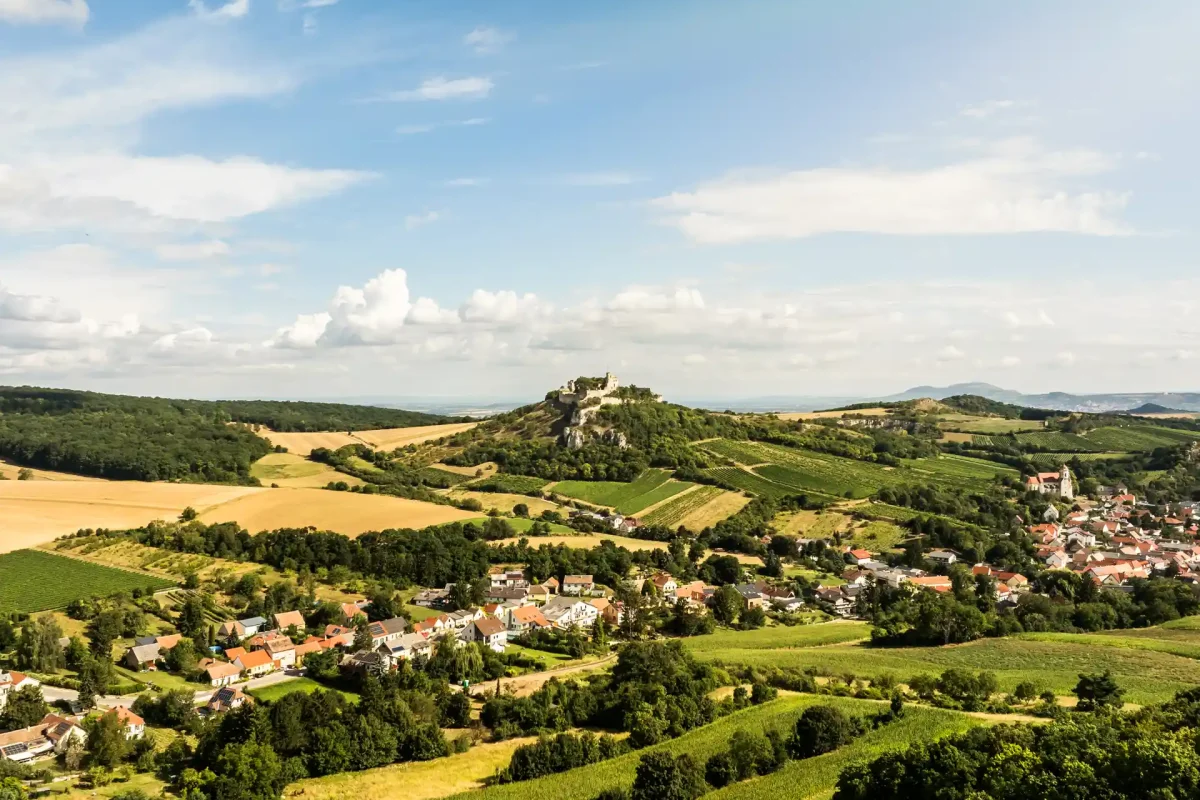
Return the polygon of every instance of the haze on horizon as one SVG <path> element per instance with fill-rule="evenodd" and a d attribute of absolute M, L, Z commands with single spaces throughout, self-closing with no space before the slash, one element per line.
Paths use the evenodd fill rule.
<path fill-rule="evenodd" d="M 1200 7 L 1182 0 L 1139 6 L 1115 2 L 803 5 L 789 2 L 441 3 L 274 0 L 15 0 L 0 7 L 0 382 L 192 397 L 528 397 L 576 375 L 611 372 L 674 397 L 885 396 L 916 386 L 981 381 L 1029 393 L 1200 391 L 1200 289 L 1194 209 L 1200 208 L 1200 158 L 1197 152 Z"/>

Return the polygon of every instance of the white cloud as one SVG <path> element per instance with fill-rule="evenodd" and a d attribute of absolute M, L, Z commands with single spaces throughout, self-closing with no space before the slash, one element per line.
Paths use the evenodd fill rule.
<path fill-rule="evenodd" d="M 507 44 L 512 41 L 513 37 L 510 33 L 503 32 L 491 27 L 480 27 L 475 28 L 465 36 L 463 42 L 477 54 L 483 55 L 497 53 Z"/>
<path fill-rule="evenodd" d="M 220 240 L 203 241 L 167 244 L 158 245 L 153 249 L 160 259 L 171 261 L 198 261 L 216 258 L 228 255 L 230 251 L 229 245 L 225 242 Z"/>
<path fill-rule="evenodd" d="M 417 101 L 436 101 L 454 99 L 481 99 L 487 97 L 495 85 L 490 78 L 477 76 L 453 79 L 439 76 L 425 80 L 415 89 L 398 91 L 386 94 L 380 99 L 394 102 Z"/>
<path fill-rule="evenodd" d="M 404 220 L 405 228 L 409 230 L 413 230 L 433 223 L 439 220 L 440 214 L 436 211 L 431 210 L 423 213 L 407 215 Z"/>
<path fill-rule="evenodd" d="M 609 309 L 619 311 L 655 311 L 700 310 L 705 308 L 704 298 L 698 289 L 683 287 L 671 292 L 642 287 L 632 287 L 615 295 L 608 304 Z"/>
<path fill-rule="evenodd" d="M 109 153 L 29 160 L 20 167 L 0 164 L 0 227 L 18 230 L 43 230 L 100 225 L 121 229 L 154 229 L 173 222 L 215 223 L 228 221 L 334 193 L 369 178 L 370 174 L 348 170 L 314 170 L 270 164 L 246 156 L 217 162 L 197 156 L 144 157 Z"/>
<path fill-rule="evenodd" d="M 463 321 L 474 323 L 511 323 L 530 320 L 545 313 L 548 309 L 536 295 L 529 293 L 519 295 L 515 292 L 507 290 L 495 292 L 476 289 L 460 310 L 460 316 Z"/>
<path fill-rule="evenodd" d="M 300 349 L 316 347 L 333 317 L 327 312 L 321 312 L 314 314 L 299 314 L 293 324 L 277 330 L 273 339 L 265 344 L 275 347 Z"/>
<path fill-rule="evenodd" d="M 207 19 L 238 19 L 244 17 L 250 12 L 250 0 L 233 0 L 213 9 L 209 9 L 204 0 L 189 0 L 188 6 L 197 16 Z"/>
<path fill-rule="evenodd" d="M 653 200 L 653 206 L 666 214 L 665 221 L 701 243 L 728 243 L 766 239 L 800 238 L 836 232 L 918 235 L 1007 234 L 1048 231 L 1106 236 L 1128 234 L 1129 230 L 1115 215 L 1124 208 L 1129 196 L 1109 190 L 1069 191 L 1069 179 L 1103 173 L 1113 167 L 1113 160 L 1092 150 L 1045 152 L 1028 140 L 1011 140 L 993 145 L 979 158 L 927 169 L 902 171 L 885 168 L 822 168 L 769 175 L 733 177 Z"/>
<path fill-rule="evenodd" d="M 568 185 L 583 187 L 604 187 L 630 185 L 645 179 L 630 173 L 617 171 L 615 172 L 596 172 L 576 173 L 564 176 L 562 182 Z"/>
<path fill-rule="evenodd" d="M 707 363 L 707 359 L 703 354 L 695 353 L 691 353 L 684 356 L 682 360 L 683 364 L 687 366 L 698 366 Z"/>
<path fill-rule="evenodd" d="M 401 125 L 396 128 L 396 132 L 401 135 L 413 135 L 431 132 L 441 128 L 464 127 L 470 127 L 488 124 L 492 119 L 484 117 L 477 117 L 462 120 L 428 123 L 421 123 Z"/>
<path fill-rule="evenodd" d="M 960 111 L 961 115 L 969 118 L 982 119 L 992 116 L 997 113 L 1013 107 L 1016 103 L 1011 100 L 994 100 L 977 104 L 965 106 Z"/>
<path fill-rule="evenodd" d="M 947 345 L 938 352 L 938 359 L 941 361 L 948 361 L 959 360 L 965 358 L 965 353 L 958 348 L 952 345 Z"/>
<path fill-rule="evenodd" d="M 0 0 L 0 21 L 22 24 L 59 23 L 82 26 L 89 20 L 89 7 L 86 0 Z"/>
<path fill-rule="evenodd" d="M 15 295 L 0 285 L 0 319 L 31 322 L 74 323 L 80 321 L 81 316 L 78 310 L 63 307 L 56 298 L 34 295 Z"/>

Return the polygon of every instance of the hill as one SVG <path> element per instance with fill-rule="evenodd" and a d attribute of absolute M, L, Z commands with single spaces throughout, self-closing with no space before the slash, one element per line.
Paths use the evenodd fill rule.
<path fill-rule="evenodd" d="M 205 401 L 126 396 L 33 387 L 0 387 L 0 455 L 20 465 L 121 480 L 256 483 L 250 475 L 251 464 L 272 450 L 272 445 L 250 428 L 256 425 L 292 431 L 357 430 L 434 424 L 453 421 L 443 417 L 400 410 L 322 403 L 263 401 Z"/>

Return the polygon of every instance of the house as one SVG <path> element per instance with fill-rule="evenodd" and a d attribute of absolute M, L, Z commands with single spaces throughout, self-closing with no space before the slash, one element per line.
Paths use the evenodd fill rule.
<path fill-rule="evenodd" d="M 134 740 L 143 738 L 145 734 L 145 722 L 143 718 L 133 712 L 129 709 L 122 706 L 117 706 L 106 713 L 115 715 L 125 731 L 125 736 L 127 740 Z"/>
<path fill-rule="evenodd" d="M 235 620 L 229 620 L 222 623 L 217 632 L 217 639 L 224 641 L 239 641 L 247 635 L 244 626 L 239 622 Z"/>
<path fill-rule="evenodd" d="M 324 633 L 326 642 L 330 642 L 332 646 L 349 647 L 353 644 L 357 632 L 354 628 L 331 624 L 326 626 Z"/>
<path fill-rule="evenodd" d="M 507 629 L 501 621 L 494 618 L 486 617 L 473 621 L 463 632 L 463 641 L 482 642 L 495 652 L 500 653 L 504 652 L 507 644 Z"/>
<path fill-rule="evenodd" d="M 44 755 L 63 753 L 71 741 L 76 740 L 82 742 L 86 741 L 87 735 L 74 719 L 53 714 L 47 714 L 40 722 L 33 726 L 0 734 L 0 757 L 18 763 L 28 763 Z"/>
<path fill-rule="evenodd" d="M 340 606 L 344 624 L 352 626 L 356 618 L 361 616 L 365 617 L 366 613 L 363 609 L 365 605 L 365 601 L 361 602 L 345 603 Z"/>
<path fill-rule="evenodd" d="M 563 595 L 552 600 L 541 608 L 543 616 L 550 624 L 563 629 L 574 627 L 589 627 L 594 624 L 600 613 L 596 607 L 586 602 Z"/>
<path fill-rule="evenodd" d="M 251 678 L 258 677 L 269 673 L 275 670 L 275 664 L 270 654 L 265 650 L 256 650 L 242 654 L 233 664 Z"/>
<path fill-rule="evenodd" d="M 508 630 L 515 635 L 520 635 L 530 631 L 550 627 L 550 623 L 546 619 L 541 610 L 534 606 L 523 606 L 508 610 L 507 616 Z"/>
<path fill-rule="evenodd" d="M 771 597 L 770 602 L 776 609 L 787 612 L 795 612 L 800 610 L 804 607 L 804 603 L 801 599 L 794 597 Z"/>
<path fill-rule="evenodd" d="M 413 599 L 412 604 L 423 607 L 435 607 L 443 605 L 449 599 L 449 592 L 444 589 L 428 589 L 417 593 Z"/>
<path fill-rule="evenodd" d="M 237 680 L 241 674 L 241 668 L 232 663 L 218 662 L 213 662 L 204 668 L 210 686 L 215 687 L 223 687 Z"/>
<path fill-rule="evenodd" d="M 3 709 L 7 702 L 8 697 L 11 693 L 28 686 L 41 686 L 40 682 L 22 673 L 16 672 L 6 672 L 0 668 L 0 709 Z"/>
<path fill-rule="evenodd" d="M 404 634 L 408 627 L 408 621 L 401 617 L 394 617 L 390 619 L 369 623 L 368 630 L 372 639 L 372 648 L 380 644 L 389 643 L 397 639 Z"/>
<path fill-rule="evenodd" d="M 850 555 L 854 560 L 860 567 L 866 565 L 873 560 L 872 554 L 868 551 L 861 549 L 856 549 L 848 551 Z"/>
<path fill-rule="evenodd" d="M 266 628 L 267 620 L 262 617 L 255 616 L 237 621 L 241 624 L 245 636 L 254 636 Z"/>
<path fill-rule="evenodd" d="M 1048 472 L 1030 476 L 1026 481 L 1026 490 L 1041 494 L 1055 496 L 1065 499 L 1073 499 L 1075 495 L 1073 480 L 1069 470 L 1064 464 L 1058 472 Z"/>
<path fill-rule="evenodd" d="M 295 646 L 294 651 L 294 665 L 298 667 L 302 666 L 306 657 L 311 654 L 321 652 L 331 647 L 327 640 L 323 640 L 312 637 L 303 643 Z"/>
<path fill-rule="evenodd" d="M 822 601 L 832 606 L 835 613 L 840 616 L 847 617 L 853 614 L 854 604 L 843 592 L 841 588 L 835 587 L 817 589 L 816 596 Z"/>
<path fill-rule="evenodd" d="M 937 564 L 947 566 L 951 565 L 957 562 L 958 558 L 957 554 L 952 551 L 946 550 L 933 550 L 926 554 L 927 559 Z"/>
<path fill-rule="evenodd" d="M 860 569 L 850 569 L 843 572 L 842 579 L 847 585 L 866 585 L 871 580 L 872 574 Z"/>
<path fill-rule="evenodd" d="M 273 616 L 274 625 L 277 630 L 286 632 L 290 628 L 295 627 L 298 631 L 303 632 L 306 627 L 306 623 L 302 614 L 298 611 L 290 611 L 286 612 L 278 613 Z"/>
<path fill-rule="evenodd" d="M 575 596 L 592 593 L 595 589 L 595 583 L 592 575 L 566 575 L 562 583 L 561 590 L 561 594 Z"/>
<path fill-rule="evenodd" d="M 556 594 L 559 592 L 560 586 L 558 579 L 554 577 L 550 577 L 540 585 L 547 587 L 550 591 L 551 594 Z"/>
<path fill-rule="evenodd" d="M 385 675 L 392 667 L 393 662 L 390 656 L 378 651 L 360 651 L 347 656 L 342 660 L 341 667 L 344 671 L 361 674 Z M 387 650 L 387 645 L 380 646 L 380 650 Z"/>
<path fill-rule="evenodd" d="M 160 646 L 156 644 L 137 645 L 128 649 L 122 660 L 127 668 L 137 671 L 157 669 L 157 662 L 160 656 Z"/>
<path fill-rule="evenodd" d="M 387 656 L 394 662 L 400 660 L 414 658 L 420 656 L 428 656 L 432 653 L 433 645 L 425 636 L 419 633 L 412 633 L 404 635 L 393 641 L 380 645 L 377 651 L 381 653 L 385 651 Z"/>
<path fill-rule="evenodd" d="M 490 588 L 487 592 L 487 601 L 493 603 L 503 603 L 511 600 L 522 601 L 526 600 L 530 594 L 530 587 L 516 587 L 512 588 L 498 587 L 496 588 Z"/>
<path fill-rule="evenodd" d="M 490 575 L 490 582 L 491 588 L 528 588 L 530 584 L 523 571 L 507 571 Z"/>
<path fill-rule="evenodd" d="M 241 647 L 233 647 L 231 648 L 227 648 L 224 652 L 225 657 L 231 662 L 235 661 L 243 655 L 244 655 L 249 651 L 245 648 Z"/>
<path fill-rule="evenodd" d="M 533 586 L 529 587 L 528 592 L 527 599 L 531 601 L 542 603 L 547 602 L 555 595 L 548 587 L 543 584 Z"/>
<path fill-rule="evenodd" d="M 278 668 L 286 669 L 294 667 L 296 663 L 296 647 L 293 641 L 288 637 L 282 636 L 267 642 L 260 652 L 266 652 Z"/>
<path fill-rule="evenodd" d="M 678 588 L 678 584 L 674 577 L 667 573 L 659 573 L 652 578 L 651 581 L 657 589 L 660 596 L 667 596 L 673 594 Z"/>
<path fill-rule="evenodd" d="M 915 577 L 909 578 L 908 582 L 913 585 L 918 587 L 930 589 L 939 592 L 947 592 L 953 590 L 953 585 L 950 578 L 942 576 L 929 576 L 927 577 Z"/>
<path fill-rule="evenodd" d="M 214 693 L 206 705 L 206 710 L 210 713 L 219 713 L 240 708 L 250 700 L 238 687 L 223 687 Z"/>
<path fill-rule="evenodd" d="M 483 612 L 477 608 L 454 611 L 448 614 L 451 627 L 457 630 L 462 630 L 468 627 L 470 623 L 485 616 Z"/>
<path fill-rule="evenodd" d="M 153 641 L 160 647 L 160 653 L 164 653 L 169 651 L 175 647 L 183 638 L 181 634 L 174 634 L 156 637 Z"/>
<path fill-rule="evenodd" d="M 753 584 L 742 584 L 735 587 L 742 599 L 744 605 L 747 609 L 756 608 L 763 608 L 765 601 L 764 596 L 757 586 Z"/>

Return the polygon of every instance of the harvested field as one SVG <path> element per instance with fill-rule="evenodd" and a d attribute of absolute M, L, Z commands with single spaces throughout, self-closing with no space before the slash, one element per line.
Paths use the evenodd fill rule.
<path fill-rule="evenodd" d="M 394 528 L 419 528 L 478 517 L 478 513 L 463 511 L 454 507 L 395 497 L 301 488 L 291 489 L 255 489 L 249 494 L 201 512 L 200 520 L 208 523 L 235 521 L 252 532 L 278 528 L 311 526 L 352 536 L 366 532 Z"/>
<path fill-rule="evenodd" d="M 320 447 L 335 449 L 351 444 L 364 444 L 377 449 L 391 450 L 400 447 L 434 440 L 470 429 L 479 423 L 472 422 L 437 425 L 358 431 L 351 433 L 339 432 L 284 433 L 261 429 L 260 435 L 269 440 L 275 445 L 285 447 L 291 453 L 306 456 L 314 449 Z"/>
<path fill-rule="evenodd" d="M 705 485 L 698 485 L 644 510 L 639 517 L 644 524 L 662 525 L 673 528 L 681 526 L 697 532 L 733 515 L 749 502 L 749 498 L 740 494 Z"/>
<path fill-rule="evenodd" d="M 39 481 L 47 480 L 52 481 L 80 481 L 95 482 L 105 480 L 100 478 L 32 468 L 28 468 L 32 474 L 32 480 Z M 8 460 L 0 459 L 0 476 L 9 480 L 17 480 L 19 472 L 25 468 Z"/>
<path fill-rule="evenodd" d="M 694 531 L 700 531 L 734 515 L 750 502 L 750 498 L 742 494 L 726 491 L 722 491 L 720 495 L 715 497 L 699 508 L 692 511 L 676 523 Z"/>
<path fill-rule="evenodd" d="M 250 475 L 260 480 L 266 487 L 274 484 L 280 487 L 297 488 L 322 488 L 332 481 L 343 481 L 352 486 L 364 484 L 361 479 L 339 472 L 328 465 L 310 461 L 299 455 L 290 452 L 269 454 L 253 464 Z"/>
<path fill-rule="evenodd" d="M 127 481 L 4 481 L 0 482 L 0 553 L 35 546 L 83 528 L 126 528 L 140 526 L 156 519 L 174 519 L 189 505 L 198 511 L 267 490 L 249 487 L 196 484 L 151 483 Z"/>

